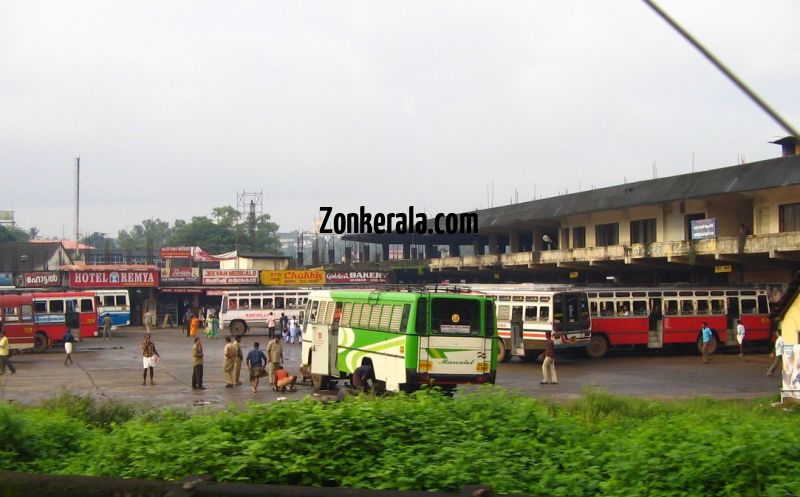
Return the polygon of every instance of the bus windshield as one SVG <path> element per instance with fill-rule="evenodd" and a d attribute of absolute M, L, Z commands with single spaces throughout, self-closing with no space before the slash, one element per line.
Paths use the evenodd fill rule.
<path fill-rule="evenodd" d="M 433 298 L 431 305 L 431 330 L 433 334 L 444 334 L 467 335 L 482 336 L 481 317 L 480 312 L 481 302 L 477 300 L 438 298 Z"/>

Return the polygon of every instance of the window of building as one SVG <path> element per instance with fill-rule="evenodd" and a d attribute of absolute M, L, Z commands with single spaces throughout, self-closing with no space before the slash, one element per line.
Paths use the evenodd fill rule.
<path fill-rule="evenodd" d="M 644 244 L 648 244 L 656 242 L 656 218 L 639 220 L 630 222 L 631 243 Z"/>
<path fill-rule="evenodd" d="M 619 244 L 619 223 L 610 223 L 608 224 L 596 225 L 596 241 L 595 245 L 599 247 L 606 246 L 613 246 Z"/>
<path fill-rule="evenodd" d="M 573 248 L 586 248 L 586 228 L 582 226 L 573 228 L 572 233 L 573 240 L 572 245 Z"/>
<path fill-rule="evenodd" d="M 800 203 L 794 203 L 790 204 L 784 204 L 779 206 L 779 232 L 787 232 L 800 231 Z"/>
<path fill-rule="evenodd" d="M 692 228 L 691 230 L 692 221 L 701 220 L 706 218 L 705 213 L 696 213 L 690 214 L 685 215 L 685 235 L 684 240 L 691 240 Z"/>

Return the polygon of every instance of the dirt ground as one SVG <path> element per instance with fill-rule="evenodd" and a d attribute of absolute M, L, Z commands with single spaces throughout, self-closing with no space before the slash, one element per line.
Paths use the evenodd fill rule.
<path fill-rule="evenodd" d="M 205 391 L 192 391 L 191 386 L 191 353 L 192 339 L 182 334 L 180 328 L 156 329 L 151 334 L 162 359 L 155 372 L 155 386 L 142 386 L 141 340 L 144 328 L 132 327 L 116 331 L 109 342 L 96 337 L 76 343 L 73 366 L 64 366 L 64 349 L 59 346 L 44 354 L 23 353 L 12 358 L 18 369 L 18 374 L 0 376 L 0 399 L 29 404 L 59 393 L 63 389 L 76 393 L 144 403 L 162 407 L 222 407 L 230 403 L 261 402 L 298 399 L 315 394 L 308 383 L 300 384 L 295 393 L 277 393 L 263 383 L 257 394 L 250 393 L 246 368 L 242 373 L 242 386 L 226 389 L 222 374 L 223 339 L 211 340 L 203 338 L 205 353 Z M 578 355 L 560 354 L 556 362 L 559 385 L 540 385 L 541 364 L 516 360 L 499 365 L 496 384 L 534 397 L 561 400 L 579 398 L 587 387 L 597 387 L 620 395 L 660 398 L 685 398 L 699 396 L 722 398 L 754 398 L 776 395 L 779 390 L 778 380 L 764 375 L 771 359 L 763 351 L 747 350 L 743 358 L 734 353 L 717 353 L 710 364 L 703 364 L 699 355 L 673 355 L 654 353 L 618 353 L 599 360 L 592 360 Z M 296 374 L 300 359 L 300 344 L 284 344 L 285 365 L 292 374 Z M 247 336 L 243 340 L 243 351 L 250 350 L 256 340 L 265 348 L 267 337 L 263 335 Z M 323 398 L 336 393 L 322 393 Z"/>

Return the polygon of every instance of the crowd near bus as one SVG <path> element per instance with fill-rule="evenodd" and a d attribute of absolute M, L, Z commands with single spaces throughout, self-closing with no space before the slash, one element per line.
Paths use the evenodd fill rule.
<path fill-rule="evenodd" d="M 219 313 L 220 327 L 229 330 L 232 335 L 243 335 L 253 326 L 267 326 L 268 319 L 279 319 L 282 314 L 286 316 L 296 316 L 305 306 L 308 300 L 309 290 L 299 289 L 293 290 L 274 290 L 228 291 L 223 294 Z"/>

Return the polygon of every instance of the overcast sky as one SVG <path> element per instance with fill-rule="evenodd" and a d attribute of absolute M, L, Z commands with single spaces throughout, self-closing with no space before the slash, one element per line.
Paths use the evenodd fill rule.
<path fill-rule="evenodd" d="M 520 201 L 653 178 L 653 164 L 661 177 L 778 157 L 781 149 L 767 142 L 788 135 L 648 7 L 638 0 L 412 1 L 62 1 L 0 0 L 0 210 L 13 209 L 20 228 L 38 227 L 46 237 L 73 233 L 73 161 L 81 156 L 81 232 L 117 233 L 153 216 L 170 222 L 210 214 L 213 207 L 236 204 L 237 191 L 264 192 L 264 208 L 284 231 L 310 228 L 322 205 L 347 213 L 364 204 L 371 213 L 406 210 L 411 204 L 431 214 L 484 208 L 493 182 L 495 206 L 506 204 L 517 194 Z M 800 127 L 800 0 L 658 0 L 662 7 L 796 127 Z"/>

